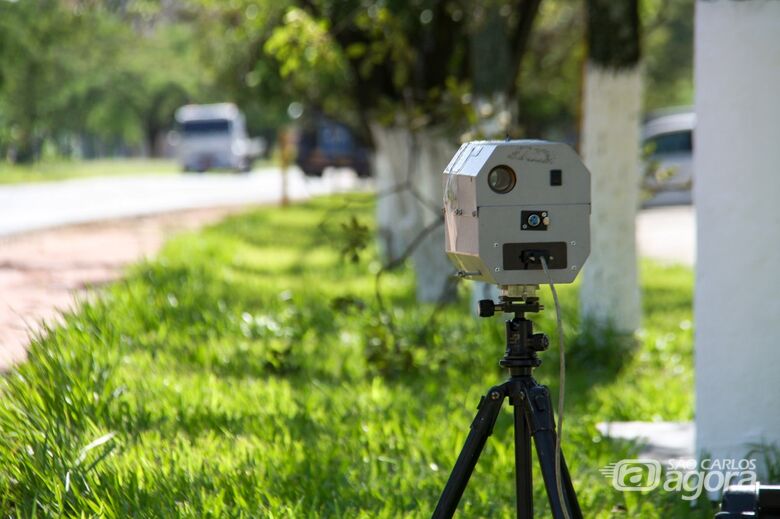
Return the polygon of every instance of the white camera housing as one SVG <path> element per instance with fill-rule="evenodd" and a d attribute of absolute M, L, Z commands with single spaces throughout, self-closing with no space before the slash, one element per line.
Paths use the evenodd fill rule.
<path fill-rule="evenodd" d="M 548 282 L 538 256 L 545 256 L 552 279 L 556 283 L 569 283 L 574 281 L 590 252 L 590 174 L 575 151 L 567 144 L 532 140 L 510 141 L 477 141 L 463 144 L 444 171 L 444 211 L 446 230 L 446 252 L 463 277 L 503 286 L 540 284 Z"/>

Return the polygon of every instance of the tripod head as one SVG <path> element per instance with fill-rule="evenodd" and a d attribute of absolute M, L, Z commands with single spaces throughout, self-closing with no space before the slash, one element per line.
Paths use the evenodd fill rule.
<path fill-rule="evenodd" d="M 538 297 L 532 296 L 517 297 L 502 295 L 497 303 L 488 299 L 479 301 L 478 308 L 480 317 L 489 317 L 495 315 L 496 310 L 506 313 L 514 313 L 515 315 L 512 319 L 505 322 L 506 332 L 506 351 L 500 362 L 501 366 L 509 369 L 511 375 L 527 375 L 531 373 L 532 369 L 542 365 L 537 353 L 549 349 L 549 339 L 544 333 L 533 333 L 533 323 L 525 317 L 525 312 L 537 313 L 545 308 L 539 303 Z"/>
<path fill-rule="evenodd" d="M 540 304 L 537 297 L 513 297 L 501 295 L 498 304 L 491 299 L 480 300 L 478 303 L 478 315 L 481 317 L 493 317 L 497 311 L 505 313 L 515 313 L 516 316 L 522 316 L 527 312 L 539 312 L 545 308 Z"/>

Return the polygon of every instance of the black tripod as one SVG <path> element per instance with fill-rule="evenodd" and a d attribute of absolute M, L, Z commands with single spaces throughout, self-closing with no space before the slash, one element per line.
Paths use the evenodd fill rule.
<path fill-rule="evenodd" d="M 531 519 L 533 515 L 533 498 L 531 444 L 533 438 L 553 517 L 564 519 L 564 506 L 570 519 L 580 519 L 582 515 L 566 464 L 562 454 L 560 472 L 564 503 L 560 501 L 556 483 L 555 454 L 556 435 L 552 404 L 548 388 L 537 383 L 532 376 L 532 370 L 542 364 L 536 352 L 547 350 L 549 343 L 547 337 L 542 333 L 533 334 L 532 322 L 523 317 L 525 312 L 537 312 L 541 309 L 537 297 L 515 298 L 502 296 L 500 304 L 489 300 L 480 301 L 479 314 L 483 317 L 493 316 L 496 309 L 515 313 L 514 318 L 506 322 L 506 351 L 499 364 L 509 370 L 510 378 L 502 384 L 493 387 L 482 397 L 468 436 L 433 514 L 434 519 L 452 517 L 488 438 L 491 434 L 504 400 L 507 396 L 514 410 L 517 515 L 518 519 Z"/>

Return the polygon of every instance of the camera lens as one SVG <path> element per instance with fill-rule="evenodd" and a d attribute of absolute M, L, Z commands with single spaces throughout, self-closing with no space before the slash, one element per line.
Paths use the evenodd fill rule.
<path fill-rule="evenodd" d="M 516 182 L 516 177 L 514 171 L 507 166 L 501 165 L 492 169 L 488 174 L 487 178 L 489 186 L 494 192 L 503 194 L 512 190 Z"/>

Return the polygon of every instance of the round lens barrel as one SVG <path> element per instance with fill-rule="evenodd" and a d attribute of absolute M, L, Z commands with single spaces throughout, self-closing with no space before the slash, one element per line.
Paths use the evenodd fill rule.
<path fill-rule="evenodd" d="M 494 192 L 502 194 L 507 193 L 512 190 L 516 182 L 516 176 L 513 170 L 507 166 L 504 165 L 500 165 L 493 168 L 488 174 L 487 179 L 489 186 Z"/>

